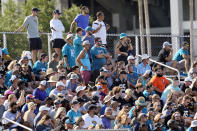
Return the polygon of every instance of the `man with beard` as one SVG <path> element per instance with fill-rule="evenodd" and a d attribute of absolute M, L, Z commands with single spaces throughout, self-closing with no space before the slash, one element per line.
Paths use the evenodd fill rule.
<path fill-rule="evenodd" d="M 100 118 L 96 115 L 96 111 L 97 107 L 94 105 L 90 105 L 88 108 L 88 113 L 82 116 L 82 117 L 85 121 L 85 126 L 84 124 L 83 128 L 86 129 L 91 125 L 97 126 L 95 125 L 100 124 L 102 124 L 102 122 Z"/>
<path fill-rule="evenodd" d="M 100 37 L 96 37 L 95 40 L 95 45 L 91 48 L 90 52 L 92 57 L 92 68 L 93 74 L 92 72 L 93 76 L 92 78 L 93 82 L 99 75 L 100 71 L 100 69 L 103 65 L 104 64 L 106 63 L 106 59 L 110 57 L 105 48 L 101 47 L 102 43 L 101 39 Z"/>
<path fill-rule="evenodd" d="M 169 85 L 169 81 L 163 76 L 163 72 L 161 68 L 157 68 L 156 70 L 155 68 L 155 76 L 152 77 L 150 81 L 155 88 L 156 93 L 160 95 L 160 97 L 163 91 L 164 91 L 165 87 Z"/>
<path fill-rule="evenodd" d="M 22 26 L 17 29 L 16 32 L 22 31 L 25 27 L 27 28 L 27 32 L 30 45 L 30 49 L 32 53 L 32 59 L 34 64 L 36 61 L 36 54 L 38 50 L 38 60 L 40 56 L 42 51 L 42 42 L 40 38 L 38 26 L 38 18 L 37 16 L 39 11 L 41 11 L 37 8 L 32 8 L 32 15 L 26 17 Z"/>
<path fill-rule="evenodd" d="M 10 106 L 9 110 L 5 111 L 3 115 L 3 118 L 5 118 L 9 119 L 18 123 L 20 123 L 21 119 L 21 113 L 17 111 L 17 104 L 15 103 L 11 103 Z M 2 122 L 4 124 L 4 128 L 11 130 L 16 129 L 16 130 L 20 128 L 19 126 L 8 121 L 4 119 Z"/>
<path fill-rule="evenodd" d="M 84 6 L 83 5 L 81 9 L 82 13 L 82 14 L 77 15 L 71 24 L 70 29 L 70 33 L 72 33 L 73 29 L 75 24 L 77 24 L 77 27 L 79 27 L 83 29 L 84 30 L 85 30 L 86 26 L 87 27 L 89 23 L 89 17 L 88 13 L 89 15 L 89 11 L 88 7 Z M 83 35 L 82 33 L 83 37 L 85 34 L 85 32 L 83 31 Z"/>
<path fill-rule="evenodd" d="M 151 70 L 151 68 L 149 64 L 148 65 L 149 59 L 150 58 L 147 54 L 143 54 L 145 55 L 142 55 L 142 61 L 137 67 L 137 72 L 139 76 L 143 75 L 147 70 Z"/>

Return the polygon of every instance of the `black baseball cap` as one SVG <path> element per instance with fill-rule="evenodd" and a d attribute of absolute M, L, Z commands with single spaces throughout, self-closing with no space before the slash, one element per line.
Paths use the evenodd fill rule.
<path fill-rule="evenodd" d="M 54 10 L 53 13 L 56 14 L 63 14 L 58 10 Z"/>
<path fill-rule="evenodd" d="M 40 10 L 39 9 L 35 7 L 36 8 L 32 8 L 32 12 L 33 11 L 39 12 Z"/>

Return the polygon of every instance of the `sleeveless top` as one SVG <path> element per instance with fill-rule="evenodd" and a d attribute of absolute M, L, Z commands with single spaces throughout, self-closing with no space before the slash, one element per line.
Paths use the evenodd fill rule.
<path fill-rule="evenodd" d="M 117 58 L 118 61 L 124 61 L 126 66 L 127 62 L 127 56 L 120 54 L 119 54 Z M 119 49 L 120 52 L 123 52 L 128 53 L 128 49 L 129 47 L 126 43 L 126 46 L 125 46 L 121 43 L 120 42 L 121 46 Z"/>
<path fill-rule="evenodd" d="M 81 58 L 81 63 L 89 69 L 84 69 L 81 65 L 81 69 L 79 70 L 83 71 L 87 70 L 85 71 L 91 71 L 91 65 L 88 53 L 87 52 L 83 52 L 85 53 L 85 56 L 82 60 Z"/>

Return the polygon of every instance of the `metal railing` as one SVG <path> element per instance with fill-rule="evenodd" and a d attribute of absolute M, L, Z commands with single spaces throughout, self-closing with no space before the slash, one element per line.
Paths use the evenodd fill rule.
<path fill-rule="evenodd" d="M 178 69 L 171 67 L 160 62 L 158 62 L 152 59 L 148 59 L 152 62 L 155 63 L 170 69 L 176 71 L 178 73 L 177 76 L 180 82 L 180 73 Z M 142 57 L 142 55 L 137 55 L 138 57 Z"/>
<path fill-rule="evenodd" d="M 34 130 L 21 124 L 11 120 L 7 118 L 3 117 L 2 119 L 4 119 L 8 121 L 21 127 L 29 131 L 33 131 Z"/>
<path fill-rule="evenodd" d="M 130 131 L 130 129 L 91 129 L 91 130 L 92 131 Z M 67 131 L 90 131 L 90 130 L 86 129 L 70 129 Z"/>

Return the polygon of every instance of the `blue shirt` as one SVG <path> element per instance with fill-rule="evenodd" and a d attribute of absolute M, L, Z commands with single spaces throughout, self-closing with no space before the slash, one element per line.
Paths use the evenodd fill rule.
<path fill-rule="evenodd" d="M 33 66 L 33 73 L 39 75 L 39 73 L 40 71 L 45 72 L 46 72 L 46 71 L 48 67 L 48 66 L 47 62 L 43 63 L 39 60 L 37 61 L 36 62 Z"/>
<path fill-rule="evenodd" d="M 171 84 L 166 88 L 165 89 L 162 94 L 161 99 L 162 101 L 163 99 L 164 104 L 166 102 L 168 94 L 172 93 L 171 92 L 171 90 L 177 91 L 181 91 L 181 90 L 178 86 L 176 87 L 173 86 L 173 84 Z"/>
<path fill-rule="evenodd" d="M 182 54 L 183 55 L 189 55 L 189 54 L 188 50 L 185 50 L 182 48 L 177 51 L 179 52 L 176 52 L 175 57 L 174 55 L 173 60 L 179 61 L 183 60 Z"/>
<path fill-rule="evenodd" d="M 133 72 L 136 72 L 137 74 L 137 69 L 134 63 L 133 66 Z"/>
<path fill-rule="evenodd" d="M 94 45 L 94 39 L 95 39 L 94 35 L 89 36 L 91 37 L 85 36 L 84 35 L 83 41 L 88 40 L 90 43 L 90 49 L 88 51 L 89 58 L 91 58 L 90 51 L 90 50 Z"/>
<path fill-rule="evenodd" d="M 88 70 L 86 71 L 91 71 L 91 65 L 88 53 L 85 53 L 85 57 L 80 60 L 83 65 L 87 67 L 87 69 L 85 69 L 85 68 L 81 66 L 81 69 L 79 70 L 83 71 Z"/>
<path fill-rule="evenodd" d="M 191 127 L 190 127 L 185 131 L 193 131 Z"/>
<path fill-rule="evenodd" d="M 149 66 L 147 63 L 145 67 L 143 63 L 144 62 L 140 63 L 137 67 L 137 74 L 139 74 L 143 75 L 147 70 L 151 70 L 150 64 Z"/>
<path fill-rule="evenodd" d="M 70 120 L 74 123 L 75 123 L 76 118 L 77 118 L 81 116 L 82 116 L 82 115 L 79 110 L 76 112 L 72 109 L 68 111 L 67 114 L 67 118 L 68 116 Z"/>
<path fill-rule="evenodd" d="M 75 92 L 76 87 L 77 89 L 78 84 L 76 83 L 72 84 L 70 80 L 67 80 L 66 85 L 66 89 L 69 90 L 69 89 L 73 92 Z"/>
<path fill-rule="evenodd" d="M 134 87 L 137 83 L 137 79 L 138 81 L 139 75 L 135 72 L 134 72 L 130 74 L 127 74 L 127 79 Z"/>
<path fill-rule="evenodd" d="M 36 99 L 43 101 L 46 99 L 47 95 L 46 91 L 41 90 L 38 88 L 37 88 L 33 91 L 33 95 L 35 98 Z"/>
<path fill-rule="evenodd" d="M 105 48 L 101 47 L 99 47 L 93 46 L 90 51 L 92 58 L 92 68 L 93 72 L 95 70 L 100 70 L 100 69 L 103 65 L 104 64 L 106 63 L 106 58 L 97 58 L 96 56 L 103 53 L 106 54 L 107 52 Z"/>
<path fill-rule="evenodd" d="M 62 50 L 63 57 L 67 56 L 65 57 L 67 57 L 67 61 L 70 68 L 73 66 L 75 66 L 75 58 L 74 47 L 71 45 L 67 43 L 68 44 L 65 44 Z M 65 62 L 64 60 L 64 62 L 65 68 L 67 66 Z"/>
<path fill-rule="evenodd" d="M 111 129 L 111 120 L 109 118 L 105 117 L 104 117 L 101 119 L 104 127 L 104 129 Z"/>
<path fill-rule="evenodd" d="M 150 95 L 153 95 L 157 93 L 155 91 L 153 91 L 150 93 L 147 91 L 149 90 L 145 90 L 144 89 L 143 94 L 146 98 L 149 98 Z"/>
<path fill-rule="evenodd" d="M 100 111 L 100 115 L 104 115 L 106 107 L 108 106 L 104 105 L 101 109 Z"/>
<path fill-rule="evenodd" d="M 129 116 L 130 116 L 132 120 L 133 117 L 133 112 L 136 107 L 137 106 L 133 106 L 129 112 Z M 142 110 L 142 114 L 143 113 L 147 114 L 148 112 L 148 110 L 145 106 Z"/>
<path fill-rule="evenodd" d="M 75 54 L 75 58 L 77 58 L 77 57 L 82 50 L 83 50 L 82 41 L 81 37 L 77 35 L 76 35 L 74 40 L 73 41 L 74 50 Z"/>
<path fill-rule="evenodd" d="M 11 78 L 12 74 L 12 70 L 11 70 L 7 72 L 5 78 L 5 85 L 8 86 L 9 81 Z"/>
<path fill-rule="evenodd" d="M 87 27 L 89 23 L 89 15 L 84 16 L 83 14 L 80 14 L 76 16 L 74 20 L 77 24 L 77 27 L 80 27 L 85 30 L 86 26 Z M 85 31 L 83 31 L 83 35 L 85 35 Z"/>
<path fill-rule="evenodd" d="M 28 109 L 28 104 L 26 103 L 22 108 L 21 112 L 25 113 Z M 39 111 L 39 106 L 36 106 L 36 109 L 34 111 L 35 114 L 37 115 Z"/>

